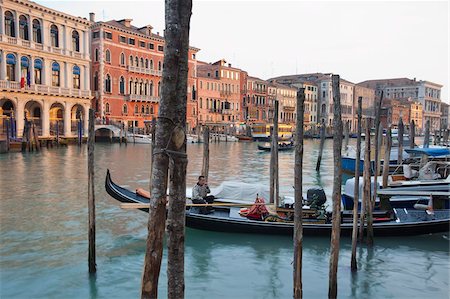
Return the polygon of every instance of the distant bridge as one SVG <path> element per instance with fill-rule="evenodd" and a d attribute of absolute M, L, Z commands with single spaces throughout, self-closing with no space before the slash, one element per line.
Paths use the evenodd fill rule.
<path fill-rule="evenodd" d="M 102 131 L 107 130 L 112 131 L 113 135 L 113 137 L 119 137 L 120 135 L 120 128 L 116 127 L 118 126 L 102 124 L 100 125 L 95 125 L 95 131 L 102 130 Z"/>

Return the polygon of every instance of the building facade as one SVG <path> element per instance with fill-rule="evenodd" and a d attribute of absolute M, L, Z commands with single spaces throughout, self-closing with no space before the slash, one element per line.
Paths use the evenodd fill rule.
<path fill-rule="evenodd" d="M 217 126 L 222 127 L 221 130 L 228 132 L 238 124 L 242 120 L 240 103 L 241 93 L 241 70 L 233 67 L 223 59 L 211 64 L 205 63 L 198 63 L 197 70 L 198 102 L 199 111 L 198 120 L 201 125 Z"/>
<path fill-rule="evenodd" d="M 246 93 L 241 96 L 246 99 L 243 102 L 243 110 L 246 122 L 253 123 L 265 123 L 270 122 L 270 110 L 273 111 L 273 102 L 268 100 L 268 88 L 269 82 L 255 77 L 248 76 L 247 79 Z"/>
<path fill-rule="evenodd" d="M 353 112 L 354 110 L 353 121 L 353 125 L 354 131 L 357 127 L 357 121 L 358 101 L 359 97 L 362 97 L 362 118 L 375 118 L 375 89 L 369 88 L 356 84 L 354 87 Z"/>
<path fill-rule="evenodd" d="M 273 81 L 269 84 L 269 88 L 273 89 L 272 93 L 275 93 L 275 99 L 279 101 L 278 118 L 279 122 L 289 124 L 295 125 L 296 121 L 297 88 L 286 85 L 281 84 Z M 306 109 L 306 102 L 305 104 L 305 109 L 304 113 L 305 117 L 305 124 L 309 122 L 310 114 L 309 109 Z"/>
<path fill-rule="evenodd" d="M 446 129 L 450 129 L 449 119 L 450 113 L 449 104 L 442 102 L 441 105 L 441 129 L 445 130 Z"/>
<path fill-rule="evenodd" d="M 2 0 L 0 8 L 0 49 L 1 53 L 0 66 L 0 114 L 2 118 L 1 126 L 8 120 L 14 129 L 14 137 L 21 137 L 26 120 L 31 122 L 36 126 L 39 136 L 46 137 L 58 134 L 62 136 L 76 136 L 80 121 L 85 135 L 87 135 L 88 112 L 91 103 L 90 80 L 89 21 L 60 12 L 29 1 L 21 0 Z"/>
<path fill-rule="evenodd" d="M 410 98 L 410 105 L 409 103 L 410 109 L 410 121 L 414 121 L 414 125 L 417 133 L 421 133 L 422 132 L 423 124 L 423 105 L 418 101 L 412 101 Z"/>
<path fill-rule="evenodd" d="M 132 19 L 113 20 L 105 22 L 95 22 L 95 15 L 91 12 L 92 32 L 91 52 L 92 58 L 92 87 L 95 97 L 92 103 L 98 120 L 104 123 L 112 123 L 129 128 L 137 128 L 147 134 L 150 122 L 157 117 L 161 95 L 165 40 L 160 34 L 152 32 L 153 27 L 149 25 L 139 28 L 132 25 Z M 188 129 L 196 124 L 193 115 L 197 114 L 196 99 L 196 61 L 195 56 L 199 49 L 195 48 L 189 48 L 189 63 L 187 100 L 187 119 Z"/>
<path fill-rule="evenodd" d="M 405 78 L 396 78 L 392 79 L 369 80 L 359 83 L 360 85 L 371 88 L 376 90 L 377 95 L 380 95 L 382 90 L 384 93 L 384 97 L 390 99 L 401 99 L 410 98 L 414 101 L 418 101 L 423 105 L 422 128 L 429 119 L 431 131 L 439 128 L 440 124 L 441 108 L 441 91 L 442 85 L 437 84 L 432 82 Z"/>

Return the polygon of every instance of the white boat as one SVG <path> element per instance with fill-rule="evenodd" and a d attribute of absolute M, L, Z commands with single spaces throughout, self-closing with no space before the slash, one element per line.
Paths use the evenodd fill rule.
<path fill-rule="evenodd" d="M 127 141 L 128 143 L 145 144 L 151 144 L 152 140 L 150 135 L 134 134 L 131 133 L 127 135 Z"/>
<path fill-rule="evenodd" d="M 187 143 L 199 143 L 202 141 L 200 140 L 198 135 L 191 134 L 187 134 Z"/>

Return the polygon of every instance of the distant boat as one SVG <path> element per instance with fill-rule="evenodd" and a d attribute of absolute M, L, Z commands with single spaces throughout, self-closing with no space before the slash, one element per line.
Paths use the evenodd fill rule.
<path fill-rule="evenodd" d="M 278 146 L 278 151 L 288 151 L 294 149 L 294 145 L 291 143 L 279 143 Z M 258 149 L 264 151 L 271 151 L 271 146 L 269 145 L 262 145 L 258 144 Z"/>
<path fill-rule="evenodd" d="M 149 135 L 135 134 L 131 133 L 127 135 L 127 141 L 128 143 L 145 144 L 150 144 L 152 143 L 151 136 Z"/>

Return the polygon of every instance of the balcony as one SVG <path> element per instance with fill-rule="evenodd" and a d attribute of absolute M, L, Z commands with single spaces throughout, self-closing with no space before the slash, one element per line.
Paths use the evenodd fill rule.
<path fill-rule="evenodd" d="M 291 112 L 295 111 L 295 107 L 293 106 L 283 106 L 283 111 L 286 111 Z"/>
<path fill-rule="evenodd" d="M 222 113 L 222 109 L 209 109 L 209 113 Z"/>
<path fill-rule="evenodd" d="M 140 102 L 151 102 L 158 103 L 160 100 L 160 98 L 158 97 L 146 95 L 141 95 L 131 94 L 126 96 L 127 97 L 129 101 Z"/>
<path fill-rule="evenodd" d="M 5 35 L 1 35 L 0 33 L 0 42 L 4 42 L 13 45 L 20 45 L 27 48 L 34 49 L 40 51 L 44 51 L 44 45 L 40 43 L 35 43 L 37 42 L 27 40 L 23 40 L 19 38 L 12 37 Z M 45 50 L 48 52 L 57 54 L 62 55 L 67 55 L 75 58 L 82 59 L 89 59 L 89 55 L 86 53 L 84 54 L 79 52 L 61 49 L 62 48 L 58 48 L 51 46 L 45 46 Z"/>
<path fill-rule="evenodd" d="M 222 112 L 222 114 L 227 115 L 231 115 L 232 114 L 232 110 L 230 109 L 223 109 Z"/>
<path fill-rule="evenodd" d="M 220 96 L 222 97 L 226 97 L 231 95 L 232 94 L 231 91 L 225 91 L 221 90 L 220 92 Z"/>
<path fill-rule="evenodd" d="M 25 85 L 22 89 L 20 86 L 20 82 L 0 80 L 0 90 L 7 91 L 19 91 L 27 93 L 36 94 L 52 95 L 61 96 L 72 97 L 91 98 L 91 92 L 88 90 L 73 89 L 69 88 L 59 87 L 44 85 L 29 85 L 31 86 Z"/>
<path fill-rule="evenodd" d="M 131 72 L 140 73 L 150 75 L 158 76 L 162 76 L 162 71 L 158 71 L 158 70 L 144 68 L 140 67 L 132 66 L 128 65 L 127 69 Z"/>

